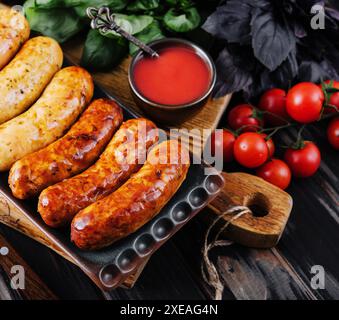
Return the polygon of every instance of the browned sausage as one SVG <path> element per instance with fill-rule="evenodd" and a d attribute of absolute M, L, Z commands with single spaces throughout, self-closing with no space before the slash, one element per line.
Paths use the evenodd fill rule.
<path fill-rule="evenodd" d="M 123 117 L 121 108 L 112 100 L 100 99 L 93 102 L 86 110 L 65 136 L 45 148 L 26 156 L 14 164 L 11 169 L 9 177 L 9 184 L 14 196 L 20 199 L 24 199 L 36 195 L 47 187 L 79 173 L 87 168 L 94 163 L 112 137 L 114 132 L 118 129 L 122 122 Z"/>
<path fill-rule="evenodd" d="M 59 183 L 44 190 L 39 197 L 38 210 L 46 224 L 53 227 L 58 227 L 70 223 L 75 214 L 84 208 L 114 191 L 123 183 L 128 179 L 130 175 L 139 169 L 142 165 L 142 161 L 148 149 L 158 141 L 158 133 L 155 125 L 151 121 L 144 119 L 133 119 L 124 123 L 116 133 L 104 152 L 96 163 L 91 167 L 79 175 Z M 138 134 L 138 128 L 144 124 L 145 134 Z M 132 151 L 137 147 L 141 150 L 140 154 L 136 154 Z"/>
<path fill-rule="evenodd" d="M 134 232 L 154 217 L 160 211 L 176 192 L 186 177 L 189 166 L 189 154 L 186 148 L 182 147 L 178 142 L 170 140 L 162 143 L 152 149 L 144 166 L 134 175 L 119 189 L 105 198 L 91 205 L 78 213 L 72 221 L 71 230 L 71 239 L 80 249 L 98 249 L 107 246 L 120 239 L 125 237 Z"/>

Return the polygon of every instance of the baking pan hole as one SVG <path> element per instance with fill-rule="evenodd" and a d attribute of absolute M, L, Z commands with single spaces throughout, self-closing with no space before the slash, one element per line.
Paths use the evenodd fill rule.
<path fill-rule="evenodd" d="M 159 239 L 163 239 L 167 237 L 170 234 L 174 227 L 174 225 L 171 220 L 167 218 L 164 218 L 155 223 L 155 224 L 153 227 L 153 232 L 155 236 Z"/>
<path fill-rule="evenodd" d="M 144 234 L 136 240 L 135 244 L 135 248 L 137 252 L 141 255 L 145 255 L 151 252 L 153 247 L 154 247 L 155 242 L 154 238 L 150 235 L 148 234 Z"/>
<path fill-rule="evenodd" d="M 114 265 L 105 265 L 101 270 L 99 276 L 101 282 L 107 287 L 113 287 L 119 282 L 119 278 L 120 272 L 118 268 Z"/>
<path fill-rule="evenodd" d="M 205 183 L 205 187 L 209 193 L 213 194 L 216 193 L 222 188 L 223 184 L 223 180 L 220 176 L 216 175 L 211 175 L 207 177 Z"/>
<path fill-rule="evenodd" d="M 122 271 L 127 272 L 133 270 L 136 265 L 137 259 L 138 257 L 136 253 L 133 249 L 127 249 L 118 257 L 117 264 Z"/>
<path fill-rule="evenodd" d="M 188 218 L 192 211 L 192 209 L 188 203 L 186 202 L 181 202 L 175 206 L 172 212 L 172 216 L 175 221 L 179 223 L 183 222 L 184 221 Z"/>
<path fill-rule="evenodd" d="M 245 204 L 252 212 L 254 217 L 262 217 L 266 216 L 269 212 L 271 208 L 271 205 L 269 199 L 263 194 L 258 192 L 248 196 L 245 200 Z"/>
<path fill-rule="evenodd" d="M 204 204 L 208 199 L 208 194 L 206 190 L 202 188 L 198 188 L 191 192 L 191 193 L 189 197 L 189 200 L 192 205 L 192 206 L 197 207 L 204 205 Z"/>

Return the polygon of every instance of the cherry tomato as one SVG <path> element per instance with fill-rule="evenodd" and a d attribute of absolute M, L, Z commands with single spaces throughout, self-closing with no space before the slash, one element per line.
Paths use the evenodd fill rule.
<path fill-rule="evenodd" d="M 319 119 L 324 101 L 324 94 L 322 90 L 316 85 L 310 82 L 304 82 L 296 85 L 290 89 L 287 95 L 286 108 L 287 112 L 291 118 L 301 123 L 310 123 L 318 120 Z"/>
<path fill-rule="evenodd" d="M 258 106 L 261 110 L 269 112 L 271 114 L 264 114 L 265 123 L 266 122 L 273 126 L 278 126 L 286 124 L 289 118 L 286 109 L 286 92 L 281 89 L 274 88 L 265 92 L 261 97 Z"/>
<path fill-rule="evenodd" d="M 228 117 L 228 124 L 233 130 L 237 130 L 242 128 L 241 132 L 254 132 L 259 130 L 263 126 L 263 122 L 259 115 L 256 112 L 252 105 L 247 104 L 243 104 L 237 106 L 230 111 Z"/>
<path fill-rule="evenodd" d="M 283 161 L 278 159 L 271 159 L 271 160 L 267 162 L 262 166 L 258 168 L 256 172 L 257 176 L 258 176 L 284 190 L 285 189 L 289 186 L 291 179 L 291 171 L 287 164 Z"/>
<path fill-rule="evenodd" d="M 275 152 L 275 145 L 272 138 L 271 137 L 268 141 L 267 138 L 266 140 L 267 134 L 263 133 L 261 133 L 262 136 L 265 140 L 266 141 L 269 153 L 269 158 L 272 158 Z"/>
<path fill-rule="evenodd" d="M 247 132 L 240 135 L 236 140 L 234 144 L 234 157 L 239 163 L 245 167 L 250 168 L 255 168 L 260 166 L 266 162 L 268 158 L 269 151 L 268 150 L 267 144 L 265 140 L 260 133 L 255 133 L 251 132 Z"/>
<path fill-rule="evenodd" d="M 318 169 L 320 165 L 321 159 L 321 155 L 319 150 L 317 146 L 313 143 L 309 141 L 305 141 L 304 146 L 300 149 L 296 149 L 290 148 L 285 152 L 284 159 L 291 170 L 293 175 L 297 177 L 309 177 L 313 175 Z"/>
<path fill-rule="evenodd" d="M 234 135 L 230 131 L 223 129 L 221 135 L 219 135 L 214 132 L 212 133 L 211 138 L 211 150 L 212 156 L 214 156 L 217 149 L 221 149 L 222 151 L 223 157 L 223 161 L 226 162 L 231 162 L 233 159 L 233 149 L 234 143 L 236 139 Z"/>
<path fill-rule="evenodd" d="M 325 106 L 324 112 L 325 114 L 339 112 L 339 92 L 338 92 L 331 94 L 330 98 L 328 102 L 330 105 L 335 106 L 338 110 L 338 111 L 334 108 Z M 331 83 L 332 83 L 332 88 L 339 89 L 339 81 L 335 81 L 327 80 L 323 82 L 328 85 Z M 321 84 L 319 86 L 322 90 L 322 84 Z"/>
<path fill-rule="evenodd" d="M 327 134 L 328 140 L 333 147 L 334 149 L 339 150 L 339 118 L 334 118 L 330 123 L 327 130 Z"/>

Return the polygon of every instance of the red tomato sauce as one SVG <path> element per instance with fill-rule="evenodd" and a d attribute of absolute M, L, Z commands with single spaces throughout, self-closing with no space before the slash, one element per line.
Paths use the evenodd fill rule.
<path fill-rule="evenodd" d="M 208 91 L 211 81 L 211 73 L 205 61 L 196 53 L 191 49 L 178 46 L 176 47 L 165 48 L 158 52 L 159 58 L 144 57 L 137 62 L 134 68 L 133 78 L 136 87 L 140 94 L 148 99 L 156 103 L 167 105 L 179 105 L 192 102 L 200 98 Z"/>

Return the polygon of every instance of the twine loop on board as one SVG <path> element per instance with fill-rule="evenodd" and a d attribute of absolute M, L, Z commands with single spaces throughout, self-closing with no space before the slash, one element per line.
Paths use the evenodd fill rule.
<path fill-rule="evenodd" d="M 244 206 L 232 206 L 224 212 L 219 215 L 213 222 L 209 227 L 205 235 L 204 244 L 202 251 L 203 257 L 203 261 L 201 266 L 201 270 L 204 281 L 209 285 L 214 288 L 215 292 L 214 300 L 221 300 L 224 287 L 222 283 L 218 272 L 213 262 L 209 259 L 209 251 L 216 247 L 224 247 L 232 245 L 234 241 L 226 240 L 219 240 L 221 233 L 226 230 L 229 225 L 234 221 L 238 219 L 247 213 L 252 214 L 252 211 L 248 207 Z M 208 240 L 210 233 L 215 225 L 222 219 L 227 215 L 236 214 L 226 222 L 224 226 L 220 228 L 213 240 L 208 244 Z"/>

